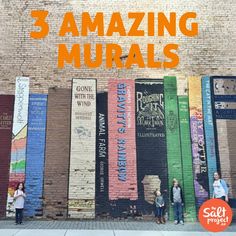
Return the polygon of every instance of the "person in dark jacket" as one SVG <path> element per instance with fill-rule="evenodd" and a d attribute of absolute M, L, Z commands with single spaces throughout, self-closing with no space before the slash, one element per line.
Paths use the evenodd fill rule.
<path fill-rule="evenodd" d="M 170 197 L 171 203 L 173 207 L 174 211 L 174 224 L 178 224 L 179 223 L 183 225 L 184 223 L 183 216 L 183 212 L 184 200 L 182 188 L 180 186 L 177 179 L 173 179 L 173 184 L 170 191 Z"/>

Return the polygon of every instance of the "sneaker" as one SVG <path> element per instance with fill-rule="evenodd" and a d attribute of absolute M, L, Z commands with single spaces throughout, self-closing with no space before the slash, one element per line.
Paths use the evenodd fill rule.
<path fill-rule="evenodd" d="M 184 225 L 184 223 L 182 219 L 180 222 L 181 225 Z"/>
<path fill-rule="evenodd" d="M 18 225 L 18 223 L 15 223 L 15 225 Z"/>
<path fill-rule="evenodd" d="M 178 223 L 177 219 L 176 221 L 175 219 L 174 224 L 177 225 Z"/>

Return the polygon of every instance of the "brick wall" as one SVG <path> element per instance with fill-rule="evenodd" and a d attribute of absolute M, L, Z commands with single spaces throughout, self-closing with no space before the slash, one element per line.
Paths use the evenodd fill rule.
<path fill-rule="evenodd" d="M 66 1 L 62 0 L 54 1 L 49 1 L 3 0 L 0 4 L 0 27 L 1 31 L 0 40 L 0 74 L 1 78 L 0 85 L 0 94 L 14 94 L 15 84 L 15 77 L 19 75 L 28 76 L 31 78 L 30 92 L 44 93 L 48 93 L 48 87 L 71 88 L 71 79 L 76 77 L 81 78 L 98 78 L 98 91 L 107 90 L 108 86 L 108 79 L 113 78 L 150 78 L 163 77 L 163 75 L 176 75 L 178 79 L 178 94 L 186 94 L 187 90 L 185 78 L 190 75 L 202 75 L 209 74 L 214 75 L 218 74 L 231 75 L 236 74 L 236 48 L 234 47 L 236 34 L 233 26 L 236 20 L 234 14 L 236 6 L 236 2 L 232 0 L 221 1 L 211 0 L 204 2 L 196 0 L 188 1 L 183 0 L 175 1 L 168 0 L 164 1 L 135 1 L 131 5 L 129 1 L 123 1 L 119 0 L 115 2 L 106 0 L 102 1 Z M 177 12 L 178 16 L 187 11 L 196 11 L 198 15 L 199 31 L 199 36 L 195 38 L 186 38 L 178 33 L 177 37 L 173 38 L 166 36 L 161 38 L 151 37 L 120 37 L 116 35 L 112 37 L 98 37 L 92 33 L 87 38 L 66 36 L 64 39 L 57 36 L 62 20 L 63 14 L 67 11 L 73 11 L 79 26 L 81 22 L 80 12 L 89 11 L 93 17 L 95 12 L 103 11 L 105 15 L 105 22 L 108 22 L 112 12 L 117 11 L 121 12 L 125 25 L 131 25 L 131 21 L 127 19 L 127 12 L 134 11 L 139 11 L 152 12 L 154 8 L 156 12 L 162 11 L 166 13 L 173 11 Z M 117 43 L 121 45 L 123 49 L 123 56 L 128 55 L 130 44 L 137 42 L 140 44 L 142 53 L 145 61 L 147 58 L 146 43 L 153 43 L 157 45 L 156 50 L 156 59 L 164 59 L 164 55 L 161 51 L 165 44 L 171 42 L 179 44 L 179 49 L 180 63 L 178 68 L 169 70 L 163 69 L 140 69 L 135 66 L 128 70 L 113 68 L 108 70 L 103 66 L 97 69 L 92 69 L 85 67 L 83 61 L 81 69 L 76 69 L 69 65 L 62 70 L 57 68 L 57 45 L 60 43 L 66 43 L 69 49 L 72 44 L 77 43 L 81 44 L 88 43 L 96 44 Z M 48 20 L 50 24 L 50 33 L 48 37 L 42 40 L 34 40 L 30 39 L 29 33 L 33 28 L 33 21 L 30 15 L 30 11 L 36 9 L 49 10 Z M 145 18 L 141 26 L 146 29 L 147 23 L 147 18 Z M 55 138 L 57 134 L 56 127 L 50 139 Z M 48 206 L 46 208 L 49 215 L 52 209 L 58 209 Z M 63 217 L 65 217 L 66 211 L 63 204 Z M 61 111 L 52 109 L 56 115 Z M 55 168 L 62 168 L 55 162 Z M 68 142 L 64 151 L 67 153 L 68 147 Z M 51 122 L 53 125 L 53 121 L 54 114 L 52 114 Z M 105 63 L 105 52 L 102 59 Z M 59 114 L 58 123 L 62 119 Z M 66 136 L 64 140 L 70 140 Z M 69 108 L 64 106 L 65 110 Z M 69 100 L 65 103 L 69 104 Z M 60 150 L 58 154 L 60 157 Z M 67 173 L 63 171 L 60 173 Z M 93 51 L 92 55 L 95 56 Z"/>
<path fill-rule="evenodd" d="M 67 218 L 67 206 L 69 170 L 69 163 L 70 141 L 70 115 L 71 91 L 68 89 L 53 88 L 49 89 L 48 102 L 47 124 L 46 137 L 46 156 L 45 160 L 44 183 L 44 191 L 43 195 L 44 199 L 44 211 L 43 213 L 44 217 L 53 218 Z"/>
<path fill-rule="evenodd" d="M 132 2 L 119 0 L 114 2 L 109 0 L 99 1 L 77 1 L 73 0 L 67 1 L 63 0 L 53 1 L 47 1 L 5 0 L 0 3 L 1 18 L 0 23 L 1 34 L 0 37 L 1 44 L 0 45 L 1 56 L 0 61 L 0 93 L 14 93 L 14 89 L 15 77 L 19 75 L 28 75 L 31 79 L 31 92 L 43 93 L 47 93 L 48 87 L 53 86 L 63 87 L 67 88 L 71 87 L 71 79 L 76 77 L 91 78 L 98 78 L 98 90 L 102 90 L 107 89 L 107 82 L 109 78 L 152 78 L 161 77 L 164 75 L 175 75 L 179 78 L 184 78 L 190 75 L 220 74 L 229 75 L 236 74 L 236 52 L 235 43 L 236 33 L 233 26 L 235 23 L 235 13 L 236 2 L 233 0 L 210 0 L 206 2 L 195 0 L 188 1 L 182 0 L 177 1 L 167 0 L 154 1 L 154 0 Z M 62 16 L 67 11 L 73 11 L 80 31 L 81 16 L 81 12 L 89 11 L 93 17 L 95 12 L 103 11 L 105 15 L 105 22 L 108 24 L 111 13 L 117 11 L 121 12 L 125 25 L 130 26 L 131 22 L 127 16 L 127 12 L 132 11 L 158 12 L 161 11 L 167 13 L 173 11 L 177 12 L 178 18 L 183 12 L 190 11 L 196 11 L 198 15 L 199 31 L 199 36 L 195 38 L 187 38 L 181 35 L 178 29 L 176 38 L 166 36 L 162 37 L 120 37 L 116 35 L 112 37 L 96 37 L 96 34 L 90 34 L 88 38 L 82 37 L 71 37 L 59 38 L 58 35 L 59 28 L 62 22 Z M 66 43 L 68 47 L 74 43 L 84 44 L 85 43 L 119 43 L 123 49 L 123 55 L 127 55 L 131 43 L 139 43 L 145 61 L 147 58 L 146 43 L 152 43 L 156 44 L 156 58 L 163 59 L 162 47 L 169 42 L 178 43 L 179 47 L 180 64 L 178 68 L 170 70 L 162 69 L 140 69 L 135 66 L 128 70 L 115 68 L 108 70 L 103 66 L 98 69 L 85 68 L 83 61 L 82 66 L 79 70 L 69 66 L 62 70 L 57 69 L 57 45 L 60 43 Z M 42 40 L 31 40 L 29 34 L 33 27 L 33 20 L 30 16 L 30 12 L 35 9 L 49 10 L 48 21 L 50 25 L 50 33 L 48 37 Z M 147 16 L 143 22 L 141 28 L 147 29 Z M 105 52 L 102 59 L 105 63 Z"/>

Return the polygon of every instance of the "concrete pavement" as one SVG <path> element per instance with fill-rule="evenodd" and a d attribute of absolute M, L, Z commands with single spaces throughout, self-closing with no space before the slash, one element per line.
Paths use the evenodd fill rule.
<path fill-rule="evenodd" d="M 75 220 L 59 221 L 33 220 L 29 220 L 25 221 L 23 225 L 14 225 L 14 220 L 0 220 L 0 236 L 211 236 L 215 235 L 224 236 L 236 236 L 236 224 L 234 223 L 228 228 L 226 232 L 220 233 L 213 233 L 207 232 L 201 227 L 199 223 L 186 223 L 184 226 L 180 225 L 174 225 L 172 221 L 164 225 L 158 225 L 152 221 L 129 221 L 131 220 L 123 221 L 116 220 L 110 221 L 79 221 Z"/>
<path fill-rule="evenodd" d="M 178 231 L 141 231 L 119 230 L 67 230 L 45 229 L 37 229 L 39 230 L 33 229 L 35 230 L 29 229 L 0 229 L 0 235 L 3 236 L 215 236 L 213 235 L 222 236 L 235 236 L 236 234 L 236 233 L 232 232 L 215 233 L 205 232 L 200 232 Z"/>

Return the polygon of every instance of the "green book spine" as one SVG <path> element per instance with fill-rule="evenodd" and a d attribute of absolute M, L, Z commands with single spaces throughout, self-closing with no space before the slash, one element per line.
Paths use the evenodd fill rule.
<path fill-rule="evenodd" d="M 164 93 L 165 115 L 166 130 L 167 150 L 167 157 L 168 169 L 168 173 L 169 191 L 172 186 L 173 179 L 176 178 L 181 186 L 183 185 L 182 165 L 181 156 L 180 140 L 179 121 L 178 114 L 177 91 L 177 86 L 176 77 L 172 77 L 166 76 L 168 77 L 164 77 Z M 172 207 L 170 207 L 169 213 L 169 217 L 172 221 L 173 217 L 173 212 Z"/>
<path fill-rule="evenodd" d="M 191 143 L 190 134 L 189 115 L 189 111 L 188 96 L 178 96 L 179 119 L 180 131 L 181 150 L 182 154 L 183 186 L 183 191 L 185 199 L 185 206 L 184 213 L 185 219 L 186 221 L 195 222 L 196 220 L 196 212 L 195 195 L 194 191 L 193 174 L 192 162 Z"/>

